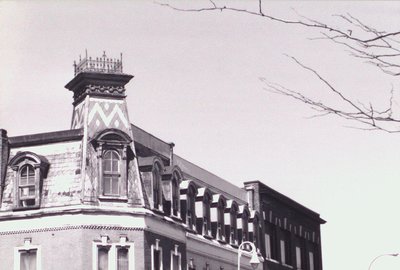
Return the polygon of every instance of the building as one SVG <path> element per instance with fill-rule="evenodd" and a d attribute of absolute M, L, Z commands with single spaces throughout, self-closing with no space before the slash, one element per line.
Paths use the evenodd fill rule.
<path fill-rule="evenodd" d="M 127 90 L 124 86 L 134 77 L 123 72 L 121 59 L 111 59 L 104 56 L 94 59 L 86 56 L 75 65 L 75 76 L 65 87 L 73 93 L 73 112 L 70 129 L 47 133 L 10 137 L 5 130 L 1 130 L 0 161 L 0 255 L 0 269 L 30 270 L 75 269 L 161 270 L 174 269 L 237 269 L 238 246 L 245 241 L 254 241 L 260 256 L 266 254 L 267 261 L 263 268 L 268 270 L 271 262 L 278 269 L 287 269 L 288 262 L 280 257 L 268 256 L 271 244 L 266 248 L 265 239 L 270 231 L 264 229 L 265 212 L 269 211 L 267 194 L 256 188 L 249 206 L 248 192 L 218 177 L 175 154 L 172 143 L 167 143 L 134 125 L 129 120 L 126 100 Z M 286 205 L 281 208 L 279 197 L 273 215 L 286 224 Z M 290 213 L 297 213 L 301 222 L 308 221 L 308 213 L 300 205 Z M 245 252 L 242 257 L 241 269 L 252 269 L 249 263 L 251 256 Z M 321 270 L 321 265 L 309 266 L 309 270 Z M 318 238 L 320 219 L 315 231 Z M 320 253 L 319 239 L 315 244 Z"/>
<path fill-rule="evenodd" d="M 272 270 L 291 269 L 302 269 L 317 270 L 322 269 L 321 238 L 320 225 L 326 223 L 318 214 L 280 193 L 276 191 L 259 181 L 244 182 L 245 189 L 247 189 L 250 207 L 255 210 L 255 213 L 260 213 L 260 220 L 263 231 L 263 253 L 266 259 L 264 263 L 264 269 Z"/>

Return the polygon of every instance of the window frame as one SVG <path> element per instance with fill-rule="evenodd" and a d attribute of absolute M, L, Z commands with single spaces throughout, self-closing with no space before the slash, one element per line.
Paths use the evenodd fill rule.
<path fill-rule="evenodd" d="M 20 270 L 21 268 L 20 259 L 21 261 L 21 255 L 22 253 L 31 251 L 35 250 L 36 252 L 36 269 L 34 270 L 40 270 L 42 269 L 41 254 L 41 246 L 39 245 L 32 245 L 31 243 L 31 239 L 27 237 L 24 241 L 24 245 L 19 247 L 15 247 L 14 250 L 14 270 Z"/>
<path fill-rule="evenodd" d="M 180 215 L 180 183 L 182 179 L 181 175 L 178 171 L 174 170 L 172 173 L 171 182 L 171 216 L 178 218 Z"/>
<path fill-rule="evenodd" d="M 96 134 L 92 140 L 92 143 L 97 152 L 98 166 L 98 200 L 106 200 L 127 201 L 128 187 L 128 165 L 129 161 L 134 159 L 135 157 L 130 145 L 132 140 L 129 136 L 120 130 L 114 129 L 106 129 Z M 105 194 L 105 188 L 104 175 L 106 174 L 104 170 L 104 155 L 110 151 L 116 151 L 119 157 L 119 169 L 120 175 L 118 181 L 118 194 Z"/>
<path fill-rule="evenodd" d="M 197 221 L 196 212 L 196 204 L 197 188 L 193 185 L 189 185 L 187 190 L 186 199 L 186 224 L 190 230 L 194 231 L 196 227 L 196 219 Z"/>
<path fill-rule="evenodd" d="M 209 192 L 205 192 L 204 195 L 202 202 L 203 211 L 202 222 L 202 235 L 206 237 L 211 237 L 212 239 L 211 220 L 211 212 L 212 196 Z"/>
<path fill-rule="evenodd" d="M 118 269 L 118 250 L 124 248 L 128 249 L 128 270 L 135 270 L 135 262 L 134 245 L 134 241 L 128 241 L 127 236 L 120 236 L 119 242 L 111 242 L 109 237 L 105 235 L 101 235 L 100 240 L 93 241 L 92 248 L 92 270 L 98 270 L 99 265 L 98 264 L 98 251 L 102 248 L 108 249 L 108 263 L 107 270 Z"/>
<path fill-rule="evenodd" d="M 158 161 L 154 162 L 151 172 L 152 174 L 151 186 L 152 192 L 152 201 L 151 199 L 152 204 L 152 208 L 155 210 L 163 212 L 163 200 L 162 179 L 162 173 L 163 167 Z M 156 201 L 157 198 L 157 203 Z"/>
<path fill-rule="evenodd" d="M 155 244 L 152 244 L 151 247 L 151 270 L 163 270 L 163 250 L 161 246 L 160 248 L 160 240 L 158 239 L 156 239 Z M 160 268 L 159 269 L 155 269 L 155 251 L 159 252 L 159 264 Z"/>
<path fill-rule="evenodd" d="M 43 181 L 47 176 L 47 173 L 49 168 L 49 164 L 48 160 L 44 157 L 31 152 L 26 151 L 17 154 L 10 160 L 9 165 L 14 172 L 13 184 L 14 188 L 13 197 L 14 195 L 13 204 L 13 210 L 24 210 L 35 209 L 40 208 L 41 202 L 41 195 L 42 191 Z M 24 187 L 29 186 L 35 186 L 35 194 L 21 200 L 20 187 L 22 186 L 20 185 L 23 169 L 27 166 L 32 167 L 34 172 L 34 184 L 30 185 L 24 185 Z M 30 205 L 21 205 L 21 201 L 34 200 L 34 204 Z"/>
<path fill-rule="evenodd" d="M 238 245 L 238 229 L 237 222 L 238 214 L 239 210 L 237 204 L 233 203 L 232 204 L 229 214 L 230 221 L 229 234 L 229 243 L 232 245 Z"/>
<path fill-rule="evenodd" d="M 171 250 L 171 262 L 170 269 L 173 270 L 182 270 L 182 256 L 181 252 L 178 251 L 179 247 L 179 245 L 175 245 L 174 248 L 174 250 Z M 174 269 L 174 257 L 178 257 L 178 269 Z"/>

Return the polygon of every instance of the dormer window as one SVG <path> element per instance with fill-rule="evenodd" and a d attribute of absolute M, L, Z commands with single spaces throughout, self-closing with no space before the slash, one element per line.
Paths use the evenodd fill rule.
<path fill-rule="evenodd" d="M 212 223 L 213 236 L 219 241 L 225 243 L 226 239 L 225 232 L 225 217 L 226 201 L 225 197 L 219 194 L 218 194 L 213 195 L 212 211 L 211 215 Z"/>
<path fill-rule="evenodd" d="M 153 208 L 158 210 L 162 210 L 162 196 L 161 177 L 161 165 L 157 162 L 156 162 L 153 167 L 152 172 L 152 190 L 153 204 Z"/>
<path fill-rule="evenodd" d="M 207 188 L 202 187 L 198 189 L 198 193 L 196 199 L 196 205 L 195 203 L 197 217 L 196 228 L 197 232 L 205 237 L 212 239 L 211 226 L 211 222 L 210 218 L 211 206 L 213 198 L 211 191 Z"/>
<path fill-rule="evenodd" d="M 179 184 L 181 180 L 181 178 L 180 174 L 176 171 L 174 171 L 172 177 L 171 188 L 172 186 L 172 215 L 176 217 L 178 217 L 178 216 L 180 209 L 180 203 L 179 205 L 180 199 L 180 195 Z"/>
<path fill-rule="evenodd" d="M 248 232 L 248 222 L 250 215 L 250 213 L 247 207 L 248 206 L 243 205 L 241 206 L 240 207 L 240 212 L 238 216 L 239 217 L 238 221 L 240 222 L 240 238 L 241 242 L 248 241 L 249 241 Z"/>
<path fill-rule="evenodd" d="M 11 159 L 10 164 L 11 167 L 14 171 L 14 209 L 23 209 L 36 208 L 40 206 L 41 188 L 43 184 L 43 180 L 47 175 L 49 164 L 45 157 L 29 152 L 21 152 Z"/>
<path fill-rule="evenodd" d="M 236 203 L 232 203 L 231 208 L 229 214 L 230 218 L 229 235 L 229 241 L 231 245 L 236 245 L 238 244 L 237 229 L 237 223 L 238 207 Z"/>
<path fill-rule="evenodd" d="M 210 209 L 212 201 L 212 196 L 209 192 L 205 192 L 202 203 L 203 212 L 202 221 L 202 232 L 203 236 L 211 237 L 211 226 L 210 213 Z"/>
<path fill-rule="evenodd" d="M 187 190 L 186 199 L 186 223 L 188 227 L 190 230 L 194 230 L 195 228 L 196 221 L 195 202 L 197 191 L 196 187 L 193 185 L 189 185 Z"/>
<path fill-rule="evenodd" d="M 225 204 L 221 203 L 223 204 L 219 204 L 217 211 L 218 213 L 217 233 L 217 239 L 223 241 L 225 241 L 225 227 L 224 216 Z"/>
<path fill-rule="evenodd" d="M 129 136 L 120 130 L 114 129 L 107 129 L 97 134 L 92 141 L 92 143 L 97 151 L 98 163 L 98 177 L 99 181 L 98 188 L 99 199 L 110 200 L 116 199 L 117 200 L 127 200 L 127 192 L 128 162 L 134 158 L 133 152 L 130 147 L 131 140 Z"/>

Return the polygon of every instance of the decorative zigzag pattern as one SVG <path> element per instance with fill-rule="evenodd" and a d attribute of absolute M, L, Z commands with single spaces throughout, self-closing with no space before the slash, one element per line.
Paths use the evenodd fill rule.
<path fill-rule="evenodd" d="M 99 104 L 100 103 L 95 103 L 89 114 L 88 122 L 89 126 L 91 124 L 93 120 L 100 120 L 104 123 L 106 127 L 114 127 L 118 128 L 119 124 L 123 124 L 125 128 L 128 128 L 128 121 L 125 116 L 118 104 L 115 104 L 113 109 L 107 114 Z"/>
<path fill-rule="evenodd" d="M 84 108 L 84 102 L 82 102 L 82 103 L 75 107 L 73 119 L 71 127 L 71 129 L 77 129 L 82 127 L 84 122 L 84 112 L 83 114 Z"/>

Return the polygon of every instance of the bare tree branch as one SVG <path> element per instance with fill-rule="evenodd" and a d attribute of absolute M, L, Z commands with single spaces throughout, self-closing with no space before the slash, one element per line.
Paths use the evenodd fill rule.
<path fill-rule="evenodd" d="M 221 11 L 236 12 L 264 18 L 268 20 L 289 25 L 296 25 L 307 28 L 317 30 L 320 36 L 310 40 L 325 39 L 345 48 L 351 56 L 362 60 L 366 63 L 371 64 L 386 74 L 393 76 L 400 76 L 400 31 L 384 31 L 368 25 L 360 19 L 355 17 L 349 13 L 332 15 L 341 22 L 341 27 L 335 27 L 299 14 L 295 9 L 294 11 L 299 19 L 295 20 L 280 18 L 267 13 L 263 11 L 263 4 L 262 0 L 258 0 L 254 10 L 239 8 L 218 4 L 216 0 L 210 0 L 211 6 L 207 7 L 189 9 L 176 7 L 166 3 L 156 3 L 158 4 L 178 11 L 197 12 L 204 12 Z M 397 104 L 394 98 L 394 89 L 392 85 L 388 99 L 388 107 L 383 109 L 379 109 L 370 102 L 366 105 L 361 102 L 351 98 L 344 94 L 344 91 L 338 89 L 318 72 L 310 67 L 305 65 L 293 56 L 287 56 L 303 69 L 311 73 L 316 79 L 320 81 L 326 90 L 334 95 L 340 101 L 338 105 L 329 105 L 325 102 L 316 100 L 300 92 L 289 89 L 279 84 L 268 81 L 264 78 L 260 78 L 266 87 L 264 89 L 273 93 L 289 97 L 308 105 L 318 113 L 310 118 L 332 115 L 336 115 L 345 119 L 357 122 L 369 128 L 356 128 L 364 130 L 378 130 L 392 133 L 396 133 L 400 132 L 400 118 L 396 118 L 393 109 L 393 104 Z"/>

